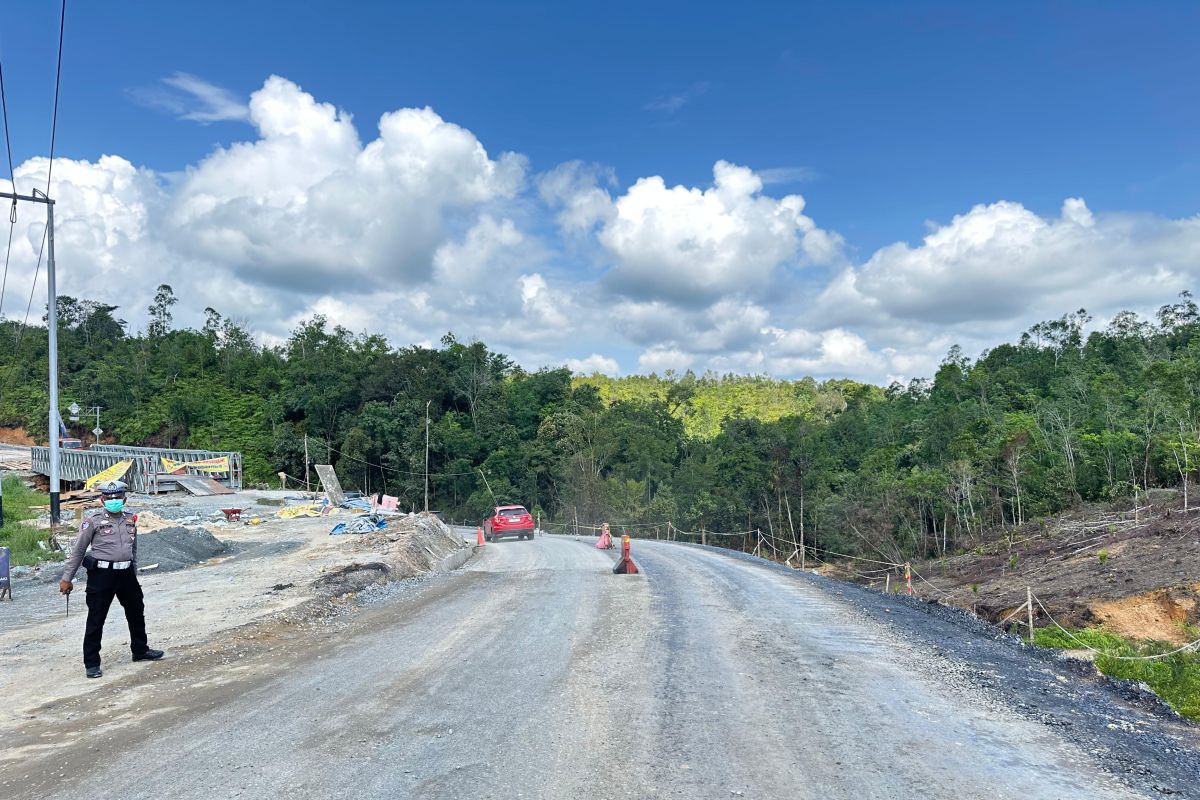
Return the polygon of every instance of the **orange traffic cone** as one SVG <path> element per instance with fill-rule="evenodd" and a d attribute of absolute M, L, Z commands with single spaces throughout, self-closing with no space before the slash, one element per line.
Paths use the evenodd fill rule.
<path fill-rule="evenodd" d="M 638 574 L 639 570 L 630 555 L 630 545 L 631 541 L 630 536 L 627 534 L 622 537 L 622 555 L 615 567 L 613 571 L 614 574 Z"/>
<path fill-rule="evenodd" d="M 485 546 L 485 542 L 484 535 L 482 531 L 481 527 L 477 527 L 477 546 L 481 547 Z"/>

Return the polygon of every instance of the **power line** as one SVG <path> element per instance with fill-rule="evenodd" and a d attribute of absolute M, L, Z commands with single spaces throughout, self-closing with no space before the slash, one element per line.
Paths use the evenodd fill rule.
<path fill-rule="evenodd" d="M 3 118 L 8 162 L 10 174 L 13 184 L 13 190 L 16 194 L 15 181 L 15 174 L 9 129 L 6 99 L 6 93 L 4 87 L 2 61 L 0 61 L 0 106 L 3 110 Z"/>
<path fill-rule="evenodd" d="M 60 16 L 60 30 L 56 71 L 56 80 L 52 121 L 52 126 L 50 146 L 50 162 L 48 167 L 47 188 L 47 194 L 49 194 L 50 182 L 50 176 L 52 172 L 56 141 L 57 116 L 61 83 L 63 46 L 65 26 L 65 20 L 66 0 L 62 0 Z"/>
<path fill-rule="evenodd" d="M 8 119 L 6 95 L 3 73 L 2 60 L 0 60 L 0 109 L 2 109 L 7 156 L 13 194 L 17 193 L 15 181 L 15 171 L 12 153 L 10 132 Z M 11 253 L 11 247 L 15 229 L 17 200 L 13 198 L 9 216 L 10 226 L 7 243 L 3 278 L 0 282 L 0 319 L 4 317 L 2 313 Z"/>
<path fill-rule="evenodd" d="M 335 453 L 339 456 L 364 465 L 391 472 L 413 476 L 423 476 L 427 473 L 409 471 L 370 462 L 350 456 L 332 447 L 327 447 L 330 453 Z M 474 474 L 473 470 L 465 472 L 449 473 L 429 473 L 430 477 L 456 477 Z"/>
<path fill-rule="evenodd" d="M 49 159 L 45 195 L 49 196 L 56 144 L 57 118 L 61 86 L 63 44 L 64 40 L 66 0 L 62 0 L 60 15 L 60 28 L 56 66 L 56 77 L 52 116 Z M 16 356 L 22 343 L 27 326 L 35 294 L 49 228 L 44 228 L 29 298 L 25 314 L 17 334 L 13 350 L 14 358 L 0 387 L 0 398 L 7 388 L 18 360 Z M 15 226 L 15 213 L 16 203 L 15 198 L 10 218 L 9 252 L 11 249 L 12 226 Z M 5 110 L 6 132 L 7 134 L 7 114 Z M 54 432 L 49 430 L 48 435 L 53 436 Z M 7 273 L 7 258 L 5 280 Z"/>
<path fill-rule="evenodd" d="M 8 234 L 5 261 L 2 281 L 0 281 L 0 320 L 3 320 L 3 303 L 5 295 L 11 254 L 11 248 L 15 229 L 16 215 L 16 201 L 14 200 L 11 207 L 10 214 L 10 228 Z"/>
<path fill-rule="evenodd" d="M 63 43 L 64 39 L 66 0 L 62 0 L 60 19 L 60 31 L 58 47 L 55 90 L 52 115 L 52 124 L 50 142 L 49 158 L 45 193 L 49 197 L 56 145 L 57 117 L 61 84 Z M 36 265 L 30 297 L 22 326 L 17 339 L 17 347 L 19 347 L 24 330 L 27 325 L 33 299 L 35 293 L 47 237 L 47 229 L 44 228 Z"/>

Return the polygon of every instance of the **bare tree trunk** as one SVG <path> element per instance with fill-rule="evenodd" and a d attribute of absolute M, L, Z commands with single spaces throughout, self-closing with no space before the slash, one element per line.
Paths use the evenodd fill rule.
<path fill-rule="evenodd" d="M 805 556 L 803 542 L 797 542 L 795 529 L 790 506 L 790 500 L 785 490 L 783 496 L 787 511 L 788 524 L 792 542 L 795 551 L 798 551 L 801 559 L 801 569 L 804 569 L 805 563 Z M 789 558 L 789 559 L 796 554 L 794 551 Z"/>
<path fill-rule="evenodd" d="M 774 529 L 769 507 L 769 499 L 765 494 L 763 497 L 764 506 L 764 510 L 766 514 L 768 525 L 768 534 L 770 537 L 772 545 L 773 545 L 775 538 Z M 761 540 L 761 533 L 759 539 Z"/>
<path fill-rule="evenodd" d="M 1023 522 L 1023 513 L 1019 481 L 1019 454 L 1015 454 L 1009 460 L 1010 474 L 1013 486 L 1015 503 L 1014 508 L 1014 527 L 1019 527 Z"/>

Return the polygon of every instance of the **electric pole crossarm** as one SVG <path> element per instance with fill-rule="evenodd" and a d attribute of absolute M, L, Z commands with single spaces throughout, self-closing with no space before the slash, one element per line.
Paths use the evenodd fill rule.
<path fill-rule="evenodd" d="M 0 192 L 0 198 L 21 201 L 40 203 L 49 205 L 53 205 L 55 201 L 43 195 L 37 196 L 41 194 L 37 189 L 33 191 L 37 194 L 31 195 L 23 195 L 6 192 Z"/>

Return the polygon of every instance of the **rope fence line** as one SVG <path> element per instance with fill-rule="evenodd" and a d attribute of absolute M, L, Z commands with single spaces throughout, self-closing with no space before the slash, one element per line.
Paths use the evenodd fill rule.
<path fill-rule="evenodd" d="M 753 533 L 760 533 L 759 529 L 752 529 L 741 531 L 728 532 L 708 531 L 689 531 L 681 529 L 669 522 L 667 524 L 668 528 L 675 532 L 686 535 L 703 536 L 739 536 L 743 537 Z"/>
<path fill-rule="evenodd" d="M 1166 653 L 1149 655 L 1129 656 L 1119 655 L 1097 649 L 1085 643 L 1061 625 L 1046 608 L 1039 597 L 1035 593 L 1032 597 L 1042 611 L 1056 628 L 1075 642 L 1085 649 L 1102 656 L 1116 660 L 1131 661 L 1145 661 L 1163 659 L 1190 650 L 1196 649 L 1200 644 L 1200 638 Z"/>
<path fill-rule="evenodd" d="M 759 528 L 731 532 L 711 531 L 688 531 L 679 528 L 669 521 L 665 523 L 609 523 L 611 529 L 621 529 L 654 528 L 657 535 L 658 529 L 665 526 L 668 540 L 675 540 L 675 535 L 684 535 L 703 539 L 709 536 L 726 537 L 744 537 L 754 534 L 756 538 L 755 553 L 769 549 L 777 559 L 784 553 L 775 543 L 775 537 Z M 870 581 L 879 581 L 882 576 L 864 574 L 869 572 L 882 573 L 908 568 L 915 577 L 943 597 L 951 597 L 950 593 L 937 586 L 911 567 L 911 562 L 905 563 L 855 556 L 810 545 L 802 545 L 804 551 L 821 564 L 835 566 L 824 559 L 817 557 L 817 553 L 867 564 L 883 565 L 872 570 L 859 571 L 843 567 L 859 578 Z M 542 521 L 542 527 L 556 527 L 570 531 L 578 530 L 599 531 L 600 526 Z M 797 546 L 787 559 L 788 563 L 801 552 Z M 784 539 L 785 543 L 791 545 L 792 541 Z"/>
<path fill-rule="evenodd" d="M 936 591 L 943 597 L 951 597 L 950 593 L 944 590 L 932 583 L 909 565 L 909 570 L 921 581 Z"/>
<path fill-rule="evenodd" d="M 849 555 L 832 551 L 817 547 L 814 545 L 809 547 L 812 551 L 820 552 L 837 557 L 868 563 L 881 564 L 885 565 L 889 568 L 902 568 L 906 565 L 903 563 L 891 562 Z"/>
<path fill-rule="evenodd" d="M 1029 599 L 997 624 L 1000 628 L 1023 612 L 1029 612 L 1030 642 L 1033 643 L 1033 611 L 1031 603 L 1035 603 L 1041 611 L 1057 629 L 1081 647 L 1100 656 L 1123 661 L 1147 661 L 1164 659 L 1180 653 L 1194 650 L 1200 652 L 1200 638 L 1162 654 L 1126 656 L 1098 649 L 1084 642 L 1060 624 L 1045 606 L 1041 599 L 1030 590 Z M 911 562 L 902 563 L 885 561 L 846 554 L 810 545 L 804 549 L 812 552 L 811 558 L 822 565 L 836 566 L 818 556 L 819 553 L 858 562 L 885 565 L 865 572 L 878 574 L 871 575 L 845 566 L 841 567 L 857 577 L 873 582 L 880 580 L 878 573 L 889 573 L 895 569 L 903 569 L 943 597 L 951 597 L 950 593 L 931 582 L 911 566 Z M 712 536 L 743 537 L 756 534 L 755 553 L 767 547 L 778 557 L 781 552 L 774 542 L 775 537 L 758 529 L 734 532 L 703 531 L 699 532 L 681 530 L 668 521 L 665 525 L 669 537 L 672 533 L 702 537 Z M 600 526 L 574 525 L 567 523 L 542 522 L 544 526 L 583 530 L 600 530 Z M 610 524 L 610 528 L 655 528 L 655 533 L 664 523 Z M 789 560 L 799 552 L 798 547 Z"/>
<path fill-rule="evenodd" d="M 713 531 L 690 531 L 679 528 L 669 521 L 665 523 L 609 523 L 611 529 L 639 529 L 652 528 L 656 531 L 665 526 L 668 540 L 675 540 L 676 535 L 681 535 L 703 539 L 710 536 L 723 537 L 746 537 L 752 534 L 756 537 L 755 553 L 768 548 L 777 559 L 784 552 L 775 544 L 775 537 L 759 528 L 731 532 Z M 834 566 L 827 561 L 817 557 L 817 553 L 858 562 L 883 566 L 866 572 L 881 573 L 905 568 L 905 563 L 855 556 L 810 545 L 796 546 L 787 561 L 800 554 L 800 547 L 820 563 Z M 558 523 L 543 521 L 542 527 L 556 527 L 570 531 L 580 530 L 599 531 L 601 526 L 568 523 Z M 912 569 L 913 575 L 943 596 L 950 595 Z M 861 572 L 850 569 L 856 576 L 869 580 L 879 580 L 878 576 L 872 577 Z M 786 545 L 794 544 L 790 540 L 784 539 Z"/>

